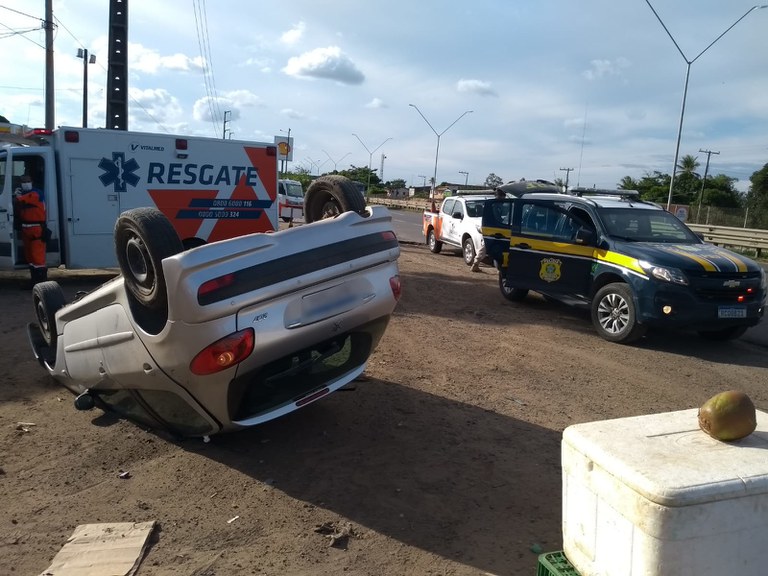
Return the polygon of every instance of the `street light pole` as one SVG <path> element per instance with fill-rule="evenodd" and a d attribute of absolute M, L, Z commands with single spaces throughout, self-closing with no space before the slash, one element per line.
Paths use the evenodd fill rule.
<path fill-rule="evenodd" d="M 334 164 L 334 172 L 337 172 L 337 164 L 342 160 L 351 154 L 351 152 L 349 152 L 340 158 L 339 160 L 335 161 L 333 159 L 327 151 L 323 150 L 322 150 L 328 157 L 330 161 Z"/>
<path fill-rule="evenodd" d="M 460 174 L 464 174 L 465 176 L 465 188 L 467 188 L 468 184 L 468 174 L 470 174 L 466 171 L 459 171 Z"/>
<path fill-rule="evenodd" d="M 440 141 L 441 136 L 446 132 L 462 118 L 466 115 L 473 112 L 472 110 L 468 110 L 463 113 L 450 124 L 446 129 L 439 133 L 434 128 L 418 107 L 413 104 L 409 104 L 409 106 L 414 108 L 425 121 L 435 134 L 437 138 L 437 142 L 435 158 L 434 174 L 433 176 L 430 197 L 434 199 L 436 185 L 438 160 Z"/>
<path fill-rule="evenodd" d="M 394 138 L 390 137 L 385 140 L 371 152 L 365 144 L 356 133 L 351 134 L 356 137 L 361 144 L 366 150 L 369 154 L 368 177 L 366 192 L 366 196 L 368 196 L 370 189 L 371 168 L 372 164 L 372 158 L 373 154 L 387 142 Z"/>
<path fill-rule="evenodd" d="M 82 127 L 87 129 L 88 115 L 88 64 L 92 64 L 96 62 L 96 56 L 93 54 L 89 54 L 87 49 L 79 48 L 76 56 L 83 59 L 83 99 L 82 122 Z"/>
<path fill-rule="evenodd" d="M 721 38 L 754 10 L 759 9 L 768 8 L 768 5 L 755 5 L 749 9 L 739 18 L 717 37 L 692 60 L 688 60 L 682 50 L 661 19 L 649 0 L 645 0 L 686 63 L 686 71 L 683 95 L 677 137 L 675 154 L 668 196 L 667 211 L 671 207 L 675 174 L 677 167 L 686 102 L 690 71 L 691 65 Z"/>

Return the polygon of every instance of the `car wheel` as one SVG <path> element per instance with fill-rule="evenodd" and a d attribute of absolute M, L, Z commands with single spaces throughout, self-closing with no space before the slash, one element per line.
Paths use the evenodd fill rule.
<path fill-rule="evenodd" d="M 599 335 L 606 340 L 618 343 L 630 343 L 639 339 L 645 334 L 647 327 L 637 321 L 636 311 L 631 289 L 627 284 L 617 282 L 606 285 L 597 292 L 591 303 L 591 314 L 593 323 Z"/>
<path fill-rule="evenodd" d="M 59 284 L 53 281 L 40 282 L 33 287 L 33 301 L 39 329 L 47 346 L 55 353 L 57 340 L 57 332 L 55 316 L 56 312 L 66 304 L 63 292 Z"/>
<path fill-rule="evenodd" d="M 167 289 L 161 262 L 166 258 L 183 251 L 183 245 L 169 220 L 155 208 L 136 208 L 122 213 L 117 221 L 114 234 L 118 262 L 127 291 L 143 306 L 151 310 L 163 310 L 167 304 Z"/>
<path fill-rule="evenodd" d="M 476 255 L 474 247 L 474 243 L 471 237 L 466 237 L 463 242 L 463 256 L 465 264 L 469 265 L 470 267 L 473 263 Z"/>
<path fill-rule="evenodd" d="M 435 234 L 434 229 L 429 229 L 427 236 L 427 243 L 431 252 L 437 254 L 441 252 L 442 246 L 442 242 L 438 241 Z"/>
<path fill-rule="evenodd" d="M 499 274 L 499 287 L 504 298 L 510 301 L 522 301 L 527 295 L 529 290 L 527 289 L 517 288 L 510 286 L 505 273 L 505 269 L 500 269 Z"/>
<path fill-rule="evenodd" d="M 351 211 L 364 215 L 366 202 L 362 194 L 348 178 L 337 175 L 330 175 L 318 178 L 309 186 L 304 198 L 304 215 L 305 223 L 309 223 L 327 218 L 332 218 L 344 212 Z"/>
<path fill-rule="evenodd" d="M 740 337 L 747 331 L 748 327 L 744 326 L 734 326 L 732 327 L 710 331 L 699 331 L 698 333 L 700 337 L 710 340 L 717 341 L 723 341 L 735 339 Z"/>

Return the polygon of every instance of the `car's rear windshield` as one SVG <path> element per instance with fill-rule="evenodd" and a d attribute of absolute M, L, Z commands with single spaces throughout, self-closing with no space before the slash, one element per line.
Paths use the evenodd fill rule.
<path fill-rule="evenodd" d="M 700 239 L 676 217 L 670 213 L 663 210 L 635 209 L 631 208 L 600 208 L 598 212 L 606 231 L 611 237 L 622 240 L 640 242 L 683 243 L 699 243 Z"/>
<path fill-rule="evenodd" d="M 466 202 L 466 209 L 468 217 L 481 217 L 483 213 L 483 207 L 486 200 L 471 200 Z"/>

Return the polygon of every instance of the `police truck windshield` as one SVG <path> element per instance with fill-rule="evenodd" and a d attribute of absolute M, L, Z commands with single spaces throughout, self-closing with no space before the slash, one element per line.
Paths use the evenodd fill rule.
<path fill-rule="evenodd" d="M 607 233 L 617 239 L 636 242 L 683 243 L 701 243 L 700 239 L 683 224 L 677 217 L 666 211 L 658 210 L 619 208 L 599 208 L 598 212 Z"/>

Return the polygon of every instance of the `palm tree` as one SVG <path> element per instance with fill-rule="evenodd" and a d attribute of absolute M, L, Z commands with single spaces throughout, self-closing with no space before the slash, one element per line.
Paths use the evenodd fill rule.
<path fill-rule="evenodd" d="M 682 157 L 679 163 L 676 168 L 679 174 L 688 174 L 698 178 L 701 176 L 695 171 L 700 165 L 698 158 L 689 154 Z"/>
<path fill-rule="evenodd" d="M 621 180 L 618 185 L 618 189 L 623 190 L 639 190 L 639 185 L 637 181 L 629 176 L 624 176 Z"/>

